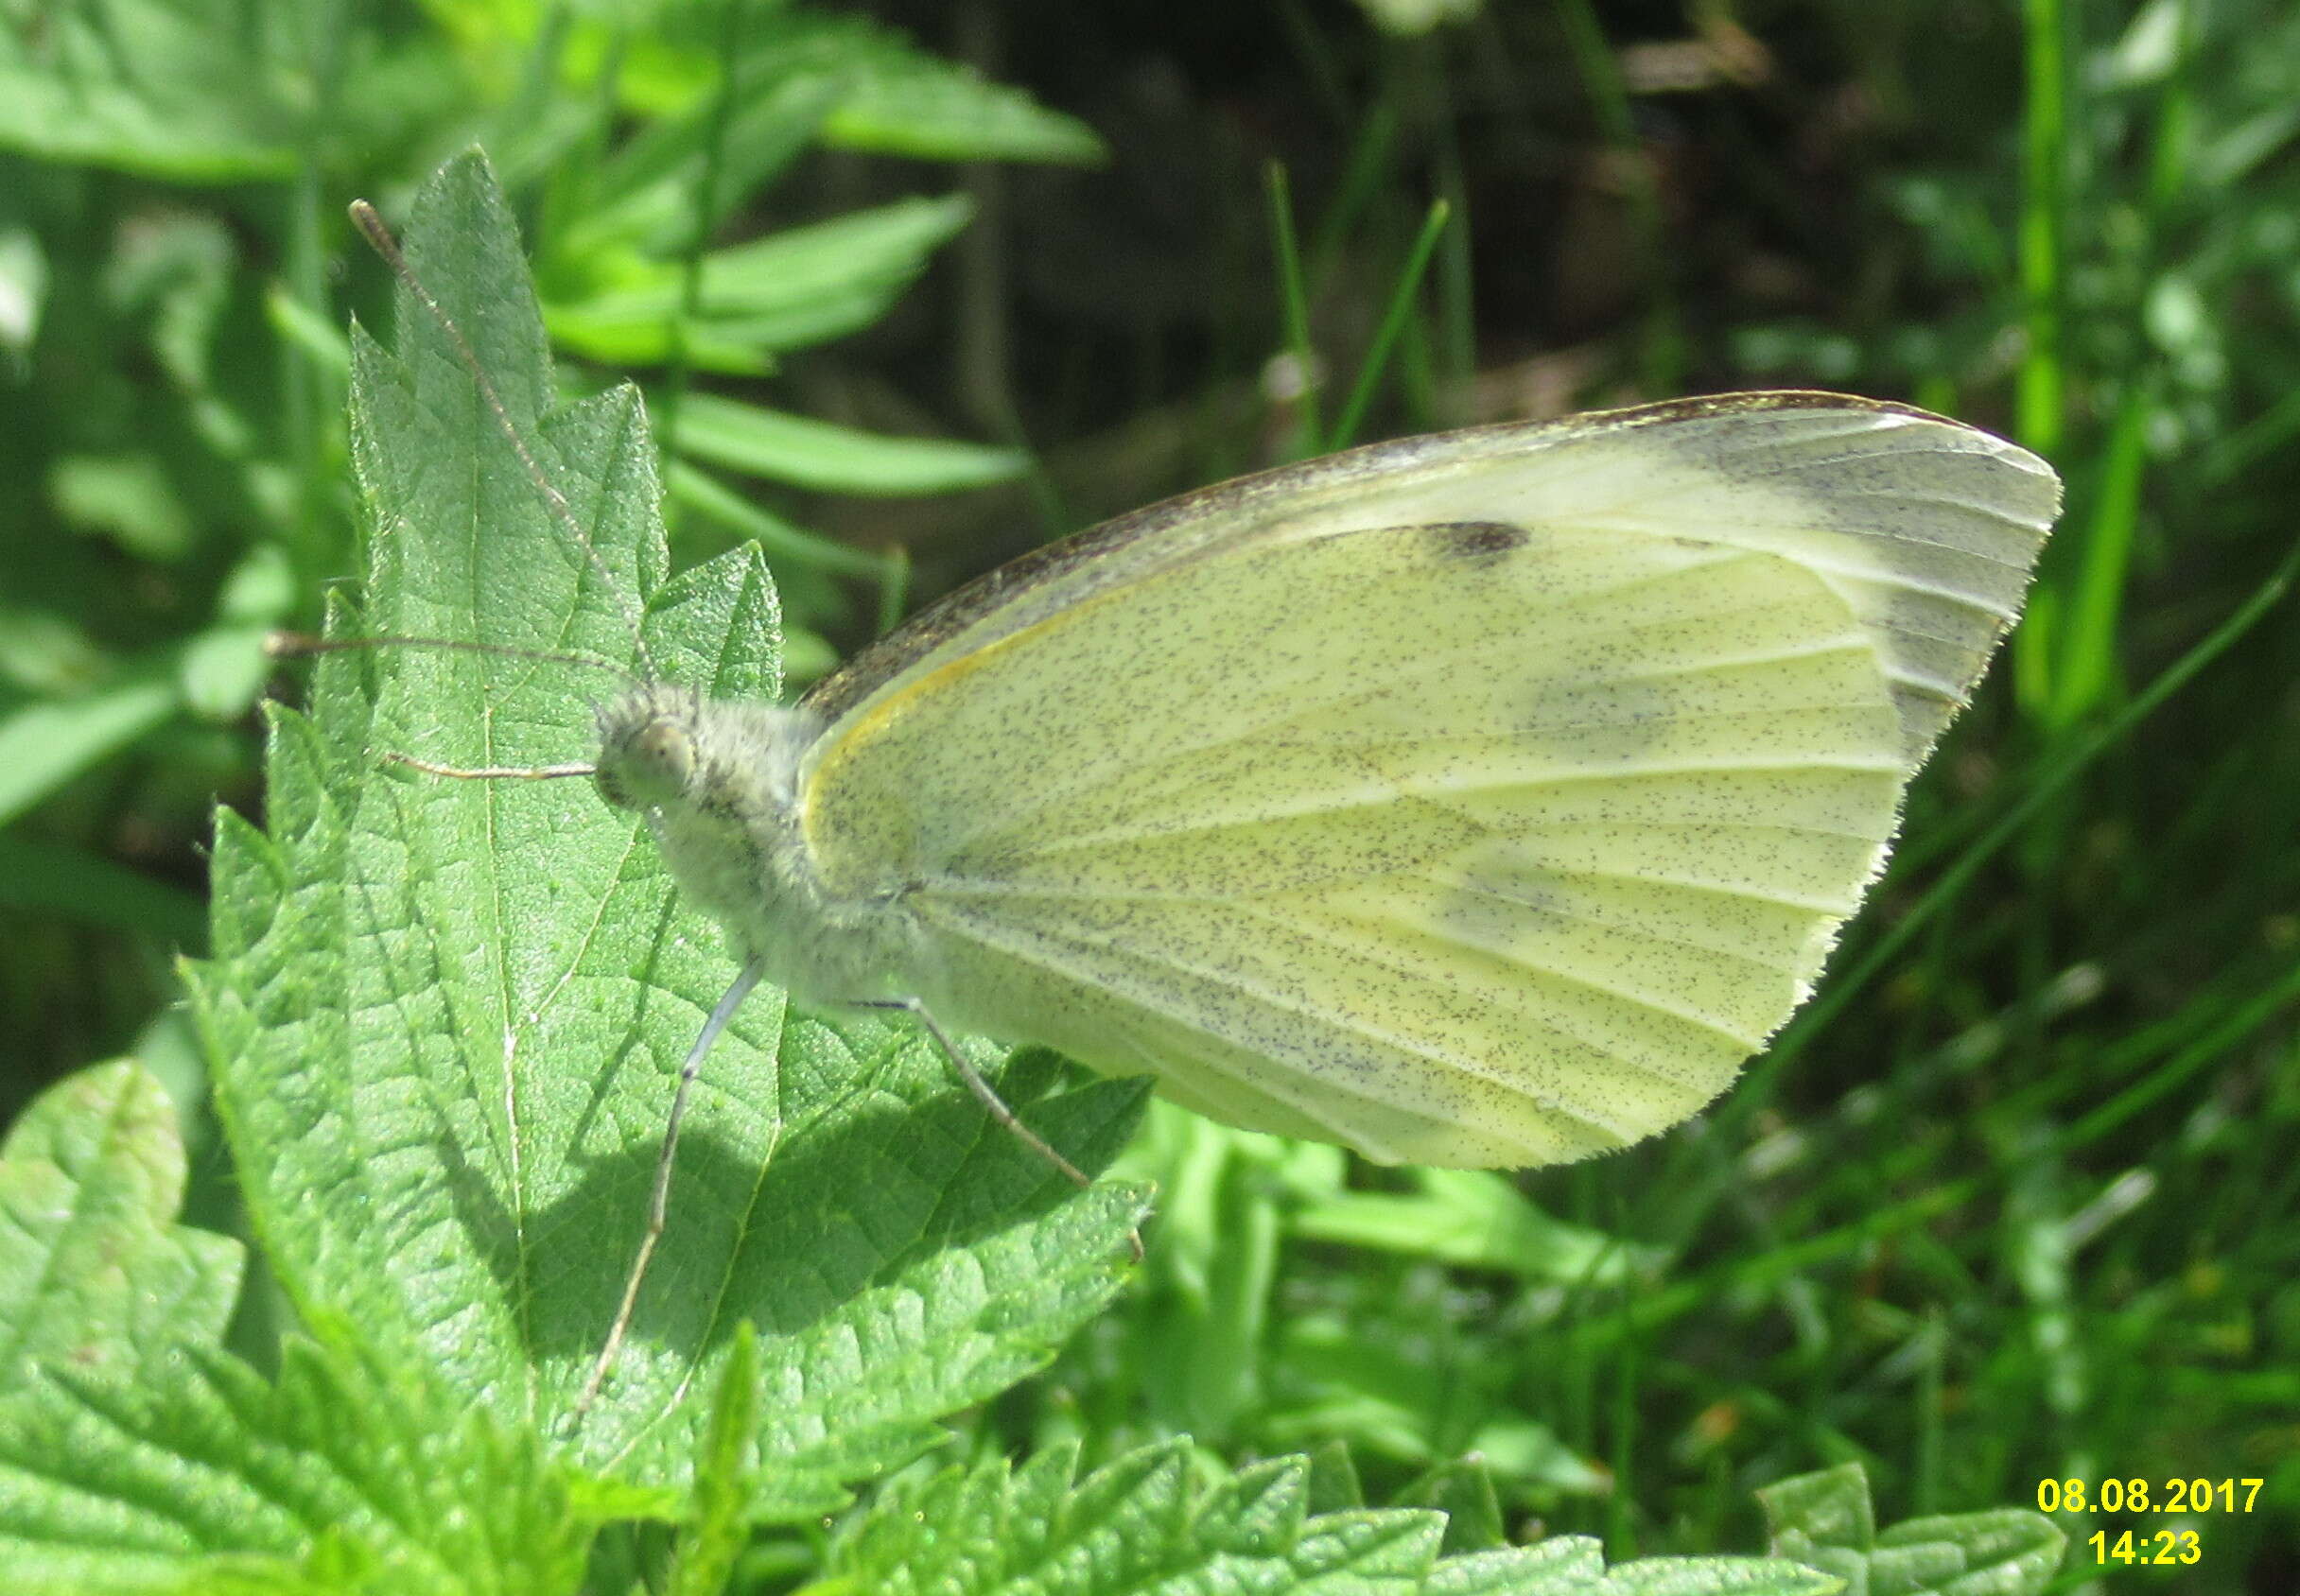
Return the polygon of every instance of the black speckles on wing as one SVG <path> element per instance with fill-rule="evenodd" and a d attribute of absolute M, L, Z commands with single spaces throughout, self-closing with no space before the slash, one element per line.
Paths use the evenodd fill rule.
<path fill-rule="evenodd" d="M 1463 559 L 1456 538 L 1410 526 L 1234 548 L 1085 602 L 889 695 L 824 752 L 809 806 L 823 869 L 838 892 L 866 893 L 882 860 L 913 862 L 904 904 L 932 957 L 914 981 L 939 1014 L 976 1030 L 1051 1044 L 1108 1070 L 1155 1067 L 1174 1095 L 1239 1124 L 1322 1136 L 1381 1158 L 1476 1165 L 1551 1162 L 1622 1144 L 1682 1119 L 1716 1093 L 1800 999 L 1890 837 L 1902 779 L 1896 720 L 1873 644 L 1825 583 L 1776 556 L 1562 527 Z"/>

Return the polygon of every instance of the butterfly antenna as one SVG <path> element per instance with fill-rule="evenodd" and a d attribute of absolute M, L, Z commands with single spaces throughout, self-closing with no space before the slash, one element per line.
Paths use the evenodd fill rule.
<path fill-rule="evenodd" d="M 535 459 L 459 323 L 423 285 L 377 211 L 365 200 L 355 200 L 349 206 L 350 218 L 401 283 L 449 338 L 499 428 L 548 507 L 570 536 L 624 614 L 636 655 L 648 680 L 655 677 L 653 663 L 644 642 L 639 612 L 608 567 L 565 497 Z"/>

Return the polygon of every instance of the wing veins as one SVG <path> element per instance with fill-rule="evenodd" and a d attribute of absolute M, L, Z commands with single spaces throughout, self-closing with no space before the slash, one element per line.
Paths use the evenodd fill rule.
<path fill-rule="evenodd" d="M 1392 783 L 1388 789 L 1352 802 L 1268 808 L 1242 814 L 1234 812 L 1164 828 L 1140 824 L 1108 827 L 1035 845 L 1029 857 L 1045 859 L 1141 842 L 1210 835 L 1281 821 L 1339 816 L 1409 802 L 1438 807 L 1484 831 L 1496 830 L 1490 823 L 1453 808 L 1445 799 L 1563 789 L 1597 783 L 1679 775 L 1826 770 L 1896 774 L 1902 768 L 1898 762 L 1813 760 L 1787 763 L 1739 763 L 1656 765 L 1624 765 L 1608 770 L 1566 772 L 1416 789 Z M 1506 831 L 1513 837 L 1555 829 L 1559 824 L 1624 824 L 1650 828 L 1686 825 L 1828 836 L 1872 842 L 1881 841 L 1857 832 L 1773 822 L 1577 822 L 1533 823 Z M 1024 819 L 1044 811 L 1028 811 Z"/>
<path fill-rule="evenodd" d="M 1711 1018 L 1675 1007 L 1664 1001 L 1607 984 L 1603 980 L 1570 973 L 1446 931 L 1437 926 L 1405 920 L 1383 912 L 1359 911 L 1350 916 L 1363 924 L 1391 927 L 1448 947 L 1479 955 L 1502 965 L 1526 972 L 1537 983 L 1545 979 L 1558 984 L 1617 998 L 1630 1006 L 1683 1022 L 1717 1036 L 1752 1054 L 1764 1046 L 1763 1035 L 1753 1042 Z M 1627 1058 L 1608 1046 L 1544 1021 L 1541 1027 L 1552 1033 L 1609 1054 L 1656 1079 L 1680 1086 L 1684 1084 L 1653 1067 Z M 1382 961 L 1400 974 L 1421 980 L 1411 967 Z"/>
<path fill-rule="evenodd" d="M 1524 908 L 1539 914 L 1575 922 L 1656 946 L 1682 948 L 1708 957 L 1731 962 L 1774 976 L 1793 972 L 1751 955 L 1609 919 L 1580 910 L 1556 907 L 1543 902 L 1464 880 L 1449 880 L 1439 883 L 1449 891 L 1466 893 Z"/>
<path fill-rule="evenodd" d="M 1376 1044 L 1514 1093 L 1546 1112 L 1577 1122 L 1624 1143 L 1635 1137 L 1576 1108 L 1553 1102 L 1517 1083 L 1422 1044 L 1395 1038 L 1341 1014 L 1314 1007 L 1241 980 L 1232 973 L 1220 973 L 1167 956 L 1120 947 L 1109 938 L 1092 936 L 1074 928 L 1063 936 L 1038 929 L 1033 939 L 1116 952 L 1143 963 L 1199 980 L 1211 986 L 1341 1036 Z M 1302 1070 L 1284 1060 L 1272 1058 L 1269 1062 L 1313 1076 L 1321 1089 L 1338 1089 L 1386 1109 L 1428 1117 L 1344 1076 Z M 1247 1051 L 1253 1051 L 1210 1027 L 1159 1007 L 1154 1000 L 1127 993 L 1126 999 L 1159 1017 Z M 958 915 L 977 941 L 1016 957 L 1031 957 L 1002 941 L 975 916 Z M 1072 967 L 1054 966 L 1072 980 L 1108 991 L 1117 989 L 1108 975 L 1089 976 Z M 1681 1089 L 1682 1084 L 1629 1060 L 1629 1066 Z M 1594 1047 L 1563 1032 L 1552 1032 L 1565 1039 Z"/>
<path fill-rule="evenodd" d="M 1910 580 L 1908 575 L 1873 568 L 1854 568 L 1815 552 L 1776 556 L 1816 573 L 1856 581 L 1878 583 L 1936 595 L 2008 619 L 2016 618 L 2017 612 L 2009 612 L 1992 600 L 1931 581 Z M 2029 567 L 1971 550 L 1883 532 L 1830 529 L 1821 535 L 1830 538 L 1852 538 L 1887 546 L 1920 546 L 1967 558 L 2019 573 L 2025 585 Z M 1776 533 L 1783 529 L 1779 525 L 1761 526 L 1757 524 L 1712 521 L 1708 526 L 1736 527 Z"/>

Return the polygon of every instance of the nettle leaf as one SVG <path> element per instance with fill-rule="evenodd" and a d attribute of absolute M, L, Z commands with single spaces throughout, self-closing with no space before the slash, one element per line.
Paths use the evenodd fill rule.
<path fill-rule="evenodd" d="M 50 1368 L 97 1375 L 131 1372 L 181 1343 L 213 1344 L 219 1338 L 239 1290 L 241 1247 L 228 1238 L 176 1224 L 185 1183 L 185 1158 L 173 1107 L 157 1080 L 131 1061 L 83 1070 L 48 1089 L 26 1110 L 0 1147 L 0 1395 L 21 1389 Z"/>
<path fill-rule="evenodd" d="M 313 1590 L 435 1593 L 566 1591 L 579 1575 L 592 1527 L 573 1513 L 567 1478 L 542 1456 L 540 1445 L 416 1375 L 364 1358 L 340 1324 L 324 1325 L 325 1344 L 297 1338 L 285 1345 L 278 1379 L 269 1382 L 218 1346 L 238 1283 L 240 1249 L 230 1240 L 174 1224 L 183 1191 L 183 1154 L 173 1111 L 150 1075 L 128 1062 L 87 1070 L 50 1089 L 23 1118 L 0 1154 L 0 1319 L 12 1342 L 0 1397 L 0 1588 L 84 1592 Z"/>
<path fill-rule="evenodd" d="M 600 1478 L 647 1489 L 686 1483 L 740 1321 L 758 1327 L 757 1516 L 810 1517 L 845 1501 L 844 1483 L 899 1466 L 940 1436 L 935 1421 L 1031 1372 L 1116 1290 L 1142 1194 L 1114 1186 L 1082 1195 L 984 1117 L 931 1047 L 908 1025 L 787 1015 L 774 994 L 755 994 L 710 1057 L 688 1117 L 664 1238 L 614 1379 L 580 1424 L 572 1413 L 639 1240 L 657 1147 L 680 1060 L 736 969 L 713 927 L 680 903 L 645 831 L 579 781 L 447 780 L 387 763 L 391 753 L 462 766 L 532 767 L 589 757 L 594 704 L 620 689 L 614 674 L 565 658 L 509 658 L 416 646 L 325 655 L 305 714 L 277 712 L 269 752 L 269 835 L 222 816 L 215 864 L 217 957 L 193 984 L 250 1212 L 285 1287 L 305 1313 L 338 1313 L 503 1422 L 548 1433 Z M 638 667 L 716 696 L 772 697 L 777 682 L 775 596 L 755 548 L 668 581 L 648 425 L 630 388 L 555 410 L 543 330 L 512 223 L 481 158 L 445 165 L 413 205 L 405 248 L 427 289 L 459 321 L 519 432 L 586 532 L 588 550 L 552 515 L 440 325 L 402 293 L 395 353 L 355 336 L 354 458 L 375 526 L 366 614 L 334 617 L 337 634 L 461 639 Z M 1003 1073 L 1009 1102 L 1088 1169 L 1106 1161 L 1140 1112 L 1136 1084 L 1092 1084 L 1036 1056 Z M 675 1515 L 673 1497 L 625 1499 Z"/>
<path fill-rule="evenodd" d="M 1028 1588 L 1039 1596 L 1106 1596 L 1153 1589 L 1368 1596 L 1820 1596 L 1843 1589 L 1842 1580 L 1777 1558 L 1655 1558 L 1606 1569 L 1597 1541 L 1566 1535 L 1533 1545 L 1441 1559 L 1446 1517 L 1423 1509 L 1311 1511 L 1317 1490 L 1312 1460 L 1296 1456 L 1258 1465 L 1210 1484 L 1184 1440 L 1139 1449 L 1077 1482 L 1074 1449 L 1055 1449 L 1015 1470 L 1001 1462 L 949 1471 L 889 1492 L 847 1527 L 834 1545 L 817 1594 L 928 1592 L 954 1596 Z"/>
<path fill-rule="evenodd" d="M 1849 1596 L 2023 1596 L 2045 1589 L 2061 1564 L 2065 1543 L 2065 1534 L 2044 1515 L 2019 1508 L 1913 1518 L 1880 1532 L 1875 1530 L 1867 1476 L 1859 1464 L 1851 1464 L 1786 1481 L 1758 1493 L 1768 1517 L 1773 1551 L 1845 1578 Z"/>
<path fill-rule="evenodd" d="M 13 1576 L 9 1587 L 84 1592 L 139 1591 L 371 1593 L 375 1596 L 549 1596 L 575 1588 L 596 1523 L 575 1510 L 572 1475 L 545 1457 L 540 1438 L 502 1425 L 430 1381 L 363 1357 L 339 1324 L 321 1342 L 290 1339 L 275 1383 L 216 1350 L 185 1347 L 140 1381 L 61 1373 L 0 1409 L 0 1469 L 13 1488 L 0 1491 L 0 1572 Z"/>

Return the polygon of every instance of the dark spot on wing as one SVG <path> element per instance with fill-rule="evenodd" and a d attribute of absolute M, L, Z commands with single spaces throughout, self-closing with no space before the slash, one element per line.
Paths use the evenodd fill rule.
<path fill-rule="evenodd" d="M 1496 522 L 1461 522 L 1430 525 L 1421 529 L 1441 557 L 1472 564 L 1488 564 L 1531 541 L 1529 529 L 1522 526 Z"/>

